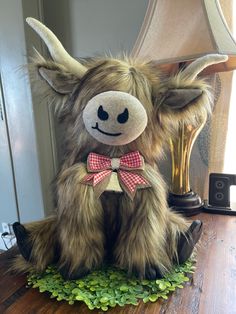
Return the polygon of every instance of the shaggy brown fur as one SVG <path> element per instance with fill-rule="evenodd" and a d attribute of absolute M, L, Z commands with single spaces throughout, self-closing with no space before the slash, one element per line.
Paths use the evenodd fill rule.
<path fill-rule="evenodd" d="M 38 270 L 42 270 L 55 260 L 55 252 L 59 249 L 58 266 L 64 275 L 69 274 L 71 278 L 80 276 L 99 266 L 106 260 L 111 261 L 118 266 L 136 274 L 141 278 L 148 277 L 148 272 L 155 270 L 163 274 L 172 267 L 173 262 L 176 258 L 177 246 L 179 235 L 186 232 L 188 224 L 184 219 L 169 210 L 166 200 L 166 189 L 165 184 L 155 164 L 157 160 L 161 155 L 164 145 L 169 137 L 173 135 L 180 121 L 195 123 L 197 119 L 209 111 L 209 98 L 207 86 L 203 80 L 195 80 L 194 83 L 181 79 L 181 73 L 171 78 L 163 78 L 152 63 L 141 63 L 134 60 L 125 59 L 92 59 L 83 61 L 88 70 L 84 77 L 79 78 L 67 72 L 63 66 L 51 61 L 46 61 L 41 57 L 32 64 L 36 74 L 37 90 L 46 91 L 55 104 L 59 116 L 65 124 L 67 147 L 64 164 L 56 180 L 57 215 L 40 222 L 36 222 L 25 226 L 30 233 L 30 241 L 32 248 L 30 262 L 24 262 L 21 257 L 14 267 L 26 271 L 33 267 Z M 148 125 L 144 132 L 134 141 L 127 145 L 114 147 L 99 143 L 85 129 L 82 117 L 83 110 L 90 99 L 100 93 L 111 90 L 127 92 L 138 98 L 146 110 L 148 118 Z M 86 174 L 86 159 L 90 152 L 100 153 L 111 157 L 119 157 L 124 154 L 136 150 L 144 157 L 146 165 L 144 175 L 153 187 L 137 191 L 133 202 L 124 193 L 104 192 L 100 198 L 96 199 L 92 187 L 79 183 Z M 182 109 L 173 109 L 165 104 L 165 96 L 169 88 L 182 89 L 194 88 L 202 90 L 202 95 Z"/>

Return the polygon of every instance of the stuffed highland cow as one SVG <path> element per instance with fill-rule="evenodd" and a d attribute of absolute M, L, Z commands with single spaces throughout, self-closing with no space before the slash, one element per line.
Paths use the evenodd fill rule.
<path fill-rule="evenodd" d="M 182 263 L 189 258 L 202 232 L 202 223 L 196 219 L 191 224 L 168 208 L 166 187 L 158 169 L 156 163 L 168 138 L 174 135 L 180 121 L 197 124 L 197 117 L 210 111 L 208 85 L 196 76 L 207 66 L 224 61 L 226 56 L 211 55 L 198 59 L 178 74 L 168 77 L 159 72 L 152 62 L 144 62 L 127 58 L 89 58 L 79 62 L 68 55 L 55 35 L 45 26 L 33 18 L 28 18 L 27 22 L 41 37 L 47 45 L 53 60 L 44 60 L 39 54 L 30 67 L 35 74 L 37 89 L 54 100 L 58 115 L 65 125 L 66 149 L 65 160 L 56 179 L 55 197 L 56 201 L 56 215 L 24 226 L 19 223 L 13 225 L 20 253 L 15 262 L 15 268 L 22 271 L 36 270 L 43 271 L 50 263 L 56 263 L 63 277 L 67 279 L 80 278 L 105 263 L 110 263 L 142 278 L 153 279 L 163 276 L 176 263 Z"/>

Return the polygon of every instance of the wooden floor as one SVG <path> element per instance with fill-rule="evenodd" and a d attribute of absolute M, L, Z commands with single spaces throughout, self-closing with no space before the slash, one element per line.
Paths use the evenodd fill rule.
<path fill-rule="evenodd" d="M 184 289 L 180 289 L 171 295 L 167 301 L 145 304 L 140 302 L 139 306 L 127 306 L 123 308 L 119 307 L 110 310 L 108 313 L 117 314 L 152 314 L 156 313 L 179 314 L 236 314 L 236 217 L 215 215 L 202 214 L 198 217 L 204 221 L 204 230 L 197 256 L 197 268 L 195 273 L 191 282 L 187 283 Z M 104 313 L 101 311 L 90 311 L 81 303 L 71 306 L 64 302 L 59 302 L 49 298 L 45 293 L 41 294 L 35 289 L 26 288 L 26 280 L 25 276 L 11 276 L 5 273 L 7 269 L 7 259 L 6 254 L 0 254 L 0 313 L 16 314 L 55 313 L 61 314 L 72 313 L 86 314 L 91 313 Z"/>

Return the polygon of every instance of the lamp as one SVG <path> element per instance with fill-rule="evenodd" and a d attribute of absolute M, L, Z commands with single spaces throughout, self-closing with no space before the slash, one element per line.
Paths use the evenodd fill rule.
<path fill-rule="evenodd" d="M 167 72 L 172 73 L 177 71 L 183 66 L 204 55 L 214 53 L 228 55 L 229 59 L 225 62 L 213 65 L 206 68 L 200 75 L 206 75 L 218 72 L 230 71 L 236 68 L 236 44 L 230 32 L 224 17 L 218 0 L 149 0 L 148 6 L 144 21 L 134 47 L 131 54 L 135 57 L 141 57 L 153 61 Z M 189 178 L 189 166 L 192 147 L 198 135 L 206 122 L 207 116 L 200 116 L 201 123 L 196 127 L 182 123 L 179 128 L 178 135 L 175 139 L 170 139 L 170 147 L 172 163 L 172 173 L 171 186 L 169 196 L 169 204 L 177 211 L 189 216 L 199 213 L 203 207 L 203 203 L 199 195 L 191 190 Z M 232 2 L 227 0 L 227 5 L 232 4 Z"/>

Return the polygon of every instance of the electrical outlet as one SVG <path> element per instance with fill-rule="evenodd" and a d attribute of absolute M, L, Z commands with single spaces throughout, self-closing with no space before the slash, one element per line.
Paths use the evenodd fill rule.
<path fill-rule="evenodd" d="M 15 234 L 4 235 L 4 233 L 0 233 L 0 250 L 7 250 L 11 248 L 12 246 L 16 244 L 16 239 L 14 235 Z"/>
<path fill-rule="evenodd" d="M 11 234 L 10 224 L 4 222 L 3 221 L 2 226 L 3 233 L 6 232 L 10 234 Z"/>

